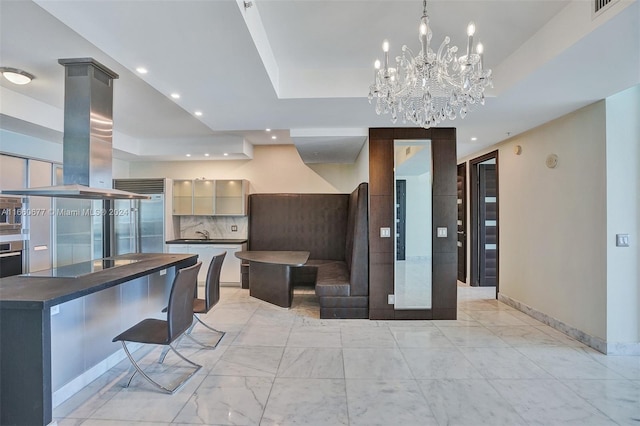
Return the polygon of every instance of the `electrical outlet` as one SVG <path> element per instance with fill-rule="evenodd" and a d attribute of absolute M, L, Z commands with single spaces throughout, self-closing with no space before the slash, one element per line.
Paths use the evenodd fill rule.
<path fill-rule="evenodd" d="M 166 275 L 167 271 L 166 269 L 163 269 L 159 271 L 159 275 L 161 276 Z"/>
<path fill-rule="evenodd" d="M 437 230 L 437 238 L 447 238 L 448 233 L 446 227 L 438 227 Z"/>
<path fill-rule="evenodd" d="M 389 294 L 388 297 L 388 304 L 393 305 L 395 304 L 395 295 L 393 294 Z"/>
<path fill-rule="evenodd" d="M 391 232 L 389 227 L 381 227 L 380 230 L 380 237 L 383 238 L 390 238 L 391 236 Z"/>
<path fill-rule="evenodd" d="M 238 228 L 237 225 L 232 225 L 231 227 L 231 231 L 233 232 L 237 232 Z"/>

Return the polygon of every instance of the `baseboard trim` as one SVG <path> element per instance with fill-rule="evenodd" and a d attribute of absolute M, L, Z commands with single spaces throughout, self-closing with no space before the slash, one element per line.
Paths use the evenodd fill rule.
<path fill-rule="evenodd" d="M 607 342 L 597 337 L 592 336 L 555 318 L 552 317 L 510 297 L 499 292 L 498 300 L 512 307 L 557 330 L 600 352 L 607 354 Z"/>

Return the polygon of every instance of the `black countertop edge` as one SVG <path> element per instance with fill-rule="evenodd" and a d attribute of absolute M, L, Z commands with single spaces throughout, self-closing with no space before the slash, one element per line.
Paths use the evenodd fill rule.
<path fill-rule="evenodd" d="M 0 309 L 32 309 L 41 310 L 109 288 L 174 266 L 187 267 L 197 263 L 197 255 L 189 254 L 129 254 L 115 257 L 113 258 L 138 259 L 138 262 L 100 271 L 75 278 L 65 278 L 16 276 L 0 279 Z"/>
<path fill-rule="evenodd" d="M 174 240 L 169 240 L 164 243 L 169 244 L 212 244 L 227 245 L 227 244 L 231 245 L 242 244 L 247 243 L 248 239 L 176 239 Z"/>

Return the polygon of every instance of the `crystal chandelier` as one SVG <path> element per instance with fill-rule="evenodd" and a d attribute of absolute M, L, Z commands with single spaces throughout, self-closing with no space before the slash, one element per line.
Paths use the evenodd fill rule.
<path fill-rule="evenodd" d="M 481 43 L 477 44 L 473 53 L 473 37 L 476 27 L 472 21 L 467 28 L 468 42 L 466 51 L 463 56 L 458 56 L 458 46 L 449 46 L 450 38 L 446 35 L 436 54 L 430 47 L 432 34 L 427 13 L 426 0 L 423 0 L 423 13 L 419 29 L 420 50 L 416 56 L 406 44 L 402 48 L 402 55 L 395 58 L 395 66 L 389 63 L 389 41 L 383 41 L 384 65 L 376 59 L 374 81 L 370 88 L 368 97 L 370 104 L 375 99 L 377 115 L 391 113 L 391 119 L 394 124 L 400 114 L 404 123 L 411 122 L 426 129 L 446 119 L 454 120 L 459 115 L 462 119 L 477 104 L 484 105 L 484 91 L 486 86 L 492 86 L 491 71 L 483 69 L 483 47 Z"/>

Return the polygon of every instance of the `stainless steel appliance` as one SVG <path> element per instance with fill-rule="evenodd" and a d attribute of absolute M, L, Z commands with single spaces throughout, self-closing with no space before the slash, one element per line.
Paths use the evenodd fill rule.
<path fill-rule="evenodd" d="M 166 191 L 171 191 L 172 183 L 169 179 L 160 178 L 158 179 L 117 179 L 112 182 L 115 189 L 133 192 L 150 196 L 149 200 L 113 200 L 114 207 L 111 212 L 112 224 L 112 246 L 114 250 L 113 255 L 132 253 L 165 253 L 165 240 L 173 238 L 173 218 L 167 203 L 172 197 Z"/>
<path fill-rule="evenodd" d="M 23 270 L 23 259 L 24 241 L 10 241 L 0 243 L 0 278 L 22 274 Z"/>
<path fill-rule="evenodd" d="M 9 197 L 0 197 L 0 235 L 7 235 L 14 234 L 19 235 L 21 234 L 22 220 L 22 202 L 21 198 Z"/>

